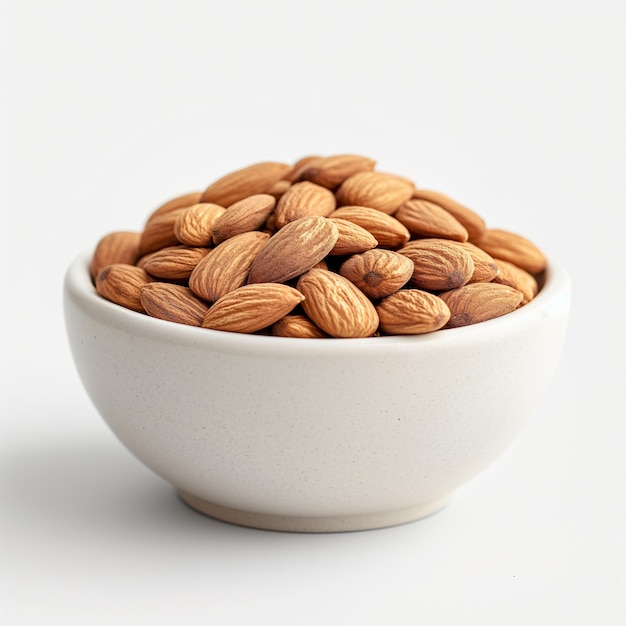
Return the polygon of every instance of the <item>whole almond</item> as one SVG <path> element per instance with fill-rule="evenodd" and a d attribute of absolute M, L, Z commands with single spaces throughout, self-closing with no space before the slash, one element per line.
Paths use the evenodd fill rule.
<path fill-rule="evenodd" d="M 137 232 L 120 231 L 116 231 L 103 236 L 99 241 L 92 256 L 90 267 L 91 276 L 94 281 L 101 270 L 108 265 L 118 263 L 134 265 L 139 257 L 139 245 L 141 234 Z"/>
<path fill-rule="evenodd" d="M 430 291 L 444 291 L 459 287 L 467 283 L 472 277 L 474 270 L 474 264 L 471 255 L 453 242 L 441 239 L 423 239 L 410 242 L 398 251 L 413 261 L 414 269 L 410 282 L 411 286 Z"/>
<path fill-rule="evenodd" d="M 280 229 L 288 223 L 304 217 L 316 215 L 326 217 L 336 209 L 336 202 L 334 194 L 326 188 L 308 181 L 303 181 L 291 185 L 280 198 L 276 205 L 275 214 L 276 226 Z"/>
<path fill-rule="evenodd" d="M 353 255 L 340 266 L 340 274 L 354 284 L 370 298 L 375 300 L 388 296 L 403 287 L 412 276 L 414 267 L 412 261 L 405 256 L 393 251 L 382 249 L 373 249 L 363 253 Z"/>
<path fill-rule="evenodd" d="M 444 300 L 450 310 L 451 316 L 445 328 L 451 328 L 469 325 L 481 322 L 507 314 L 515 310 L 521 304 L 523 297 L 520 292 L 506 285 L 494 283 L 473 283 L 439 294 L 440 298 Z"/>
<path fill-rule="evenodd" d="M 398 208 L 412 197 L 414 190 L 414 183 L 406 178 L 381 172 L 366 171 L 357 173 L 347 178 L 336 191 L 337 204 L 341 206 L 354 205 L 373 208 L 388 214 L 394 213 Z"/>
<path fill-rule="evenodd" d="M 149 215 L 148 220 L 165 213 L 182 208 L 185 208 L 193 205 L 199 203 L 203 192 L 192 192 L 185 194 L 173 198 L 161 205 Z"/>
<path fill-rule="evenodd" d="M 426 200 L 413 199 L 406 202 L 394 213 L 394 217 L 408 228 L 411 234 L 418 237 L 433 237 L 465 242 L 468 238 L 468 233 L 464 226 L 446 210 L 435 204 Z"/>
<path fill-rule="evenodd" d="M 291 314 L 284 317 L 273 324 L 271 328 L 271 334 L 274 336 L 300 338 L 325 338 L 329 336 L 318 327 L 305 315 Z"/>
<path fill-rule="evenodd" d="M 409 241 L 410 237 L 410 233 L 406 227 L 393 217 L 378 210 L 367 207 L 357 206 L 344 206 L 334 211 L 329 218 L 340 218 L 351 222 L 360 226 L 371 233 L 378 242 L 378 245 L 383 248 L 397 248 Z"/>
<path fill-rule="evenodd" d="M 523 294 L 522 304 L 526 304 L 534 298 L 538 292 L 538 284 L 535 278 L 525 270 L 507 261 L 500 259 L 495 259 L 500 272 L 493 278 L 493 282 L 510 286 Z"/>
<path fill-rule="evenodd" d="M 482 236 L 475 244 L 493 257 L 508 261 L 532 274 L 537 274 L 546 268 L 547 260 L 544 254 L 530 241 L 520 235 L 501 229 L 487 229 Z"/>
<path fill-rule="evenodd" d="M 241 287 L 224 295 L 209 309 L 202 322 L 202 327 L 218 330 L 243 333 L 253 333 L 270 326 L 290 312 L 298 304 L 304 300 L 303 294 L 294 288 L 278 283 L 259 283 Z"/>
<path fill-rule="evenodd" d="M 291 170 L 291 166 L 283 163 L 270 162 L 257 163 L 227 174 L 208 186 L 201 196 L 201 202 L 210 202 L 226 207 L 231 205 L 238 201 L 251 195 L 266 193 L 279 180 Z"/>
<path fill-rule="evenodd" d="M 276 205 L 276 200 L 271 194 L 255 194 L 230 205 L 213 224 L 212 234 L 213 242 L 218 244 L 227 239 L 239 234 L 259 229 L 263 226 Z"/>
<path fill-rule="evenodd" d="M 211 245 L 213 241 L 213 231 L 216 221 L 224 214 L 225 210 L 222 206 L 212 203 L 198 203 L 182 210 L 178 215 L 174 227 L 174 234 L 180 242 L 189 246 L 201 246 L 206 247 Z"/>
<path fill-rule="evenodd" d="M 342 256 L 354 254 L 366 251 L 376 247 L 379 243 L 370 232 L 358 225 L 348 220 L 340 218 L 330 217 L 329 219 L 334 223 L 338 230 L 339 235 L 336 244 L 329 253 L 330 256 Z"/>
<path fill-rule="evenodd" d="M 380 322 L 380 330 L 386 334 L 398 335 L 409 334 L 420 334 L 432 332 L 443 328 L 450 318 L 451 313 L 446 303 L 440 298 L 430 293 L 416 289 L 403 289 L 392 294 L 382 300 L 376 307 Z"/>
<path fill-rule="evenodd" d="M 342 154 L 314 160 L 300 169 L 299 178 L 303 180 L 307 180 L 332 190 L 336 189 L 349 177 L 360 172 L 368 172 L 374 169 L 376 162 L 370 158 L 358 155 L 346 154 Z"/>
<path fill-rule="evenodd" d="M 321 161 L 325 158 L 318 155 L 309 155 L 299 159 L 282 178 L 292 183 L 301 181 L 301 172 L 303 171 L 312 164 L 317 161 Z"/>
<path fill-rule="evenodd" d="M 480 238 L 486 229 L 486 225 L 482 217 L 470 209 L 454 200 L 446 195 L 436 191 L 423 189 L 414 189 L 413 198 L 428 201 L 438 205 L 447 211 L 463 225 L 468 233 L 469 241 L 475 241 Z"/>
<path fill-rule="evenodd" d="M 277 200 L 289 189 L 292 183 L 288 180 L 281 179 L 277 181 L 267 190 L 267 194 L 271 195 Z"/>
<path fill-rule="evenodd" d="M 269 234 L 257 231 L 250 231 L 232 237 L 222 242 L 209 252 L 196 266 L 189 278 L 189 286 L 196 295 L 209 302 L 214 302 L 226 294 L 240 287 L 246 283 L 251 265 L 260 251 L 270 238 Z"/>
<path fill-rule="evenodd" d="M 302 306 L 308 317 L 320 328 L 332 337 L 351 338 L 369 337 L 375 333 L 378 327 L 379 319 L 373 304 L 357 287 L 344 277 L 333 272 L 321 269 L 312 269 L 300 277 L 297 287 L 304 295 Z"/>
<path fill-rule="evenodd" d="M 194 326 L 200 326 L 209 308 L 206 303 L 197 298 L 189 288 L 179 285 L 161 282 L 153 282 L 142 285 L 140 289 L 140 300 L 147 314 L 160 319 L 177 323 Z"/>
<path fill-rule="evenodd" d="M 141 266 L 150 276 L 165 280 L 180 281 L 184 281 L 188 280 L 191 274 L 200 261 L 206 256 L 209 251 L 207 248 L 190 247 L 181 245 L 164 248 L 150 254 L 141 259 Z"/>
<path fill-rule="evenodd" d="M 141 234 L 140 241 L 140 253 L 142 256 L 163 248 L 176 245 L 180 243 L 174 231 L 174 226 L 178 217 L 186 208 L 178 208 L 152 217 L 148 220 Z"/>
<path fill-rule="evenodd" d="M 338 240 L 338 230 L 335 224 L 329 219 L 319 216 L 311 216 L 302 218 L 289 223 L 274 234 L 267 242 L 253 261 L 248 278 L 248 283 L 263 283 L 272 282 L 283 283 L 304 273 L 326 257 Z"/>
<path fill-rule="evenodd" d="M 119 263 L 107 266 L 100 271 L 96 278 L 96 290 L 102 297 L 123 307 L 139 312 L 145 312 L 140 297 L 140 290 L 141 286 L 151 281 L 150 276 L 142 269 L 132 265 Z"/>
<path fill-rule="evenodd" d="M 474 271 L 468 283 L 481 282 L 491 282 L 498 274 L 499 270 L 499 266 L 493 258 L 483 250 L 471 242 L 454 242 L 460 247 L 471 255 L 474 263 Z"/>

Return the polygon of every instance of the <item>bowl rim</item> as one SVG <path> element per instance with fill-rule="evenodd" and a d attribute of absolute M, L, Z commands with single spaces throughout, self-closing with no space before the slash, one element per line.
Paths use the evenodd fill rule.
<path fill-rule="evenodd" d="M 208 349 L 229 352 L 244 352 L 267 356 L 286 352 L 292 354 L 295 349 L 304 356 L 325 355 L 340 348 L 342 354 L 385 348 L 415 350 L 419 347 L 472 344 L 508 335 L 514 329 L 539 322 L 548 314 L 559 313 L 567 314 L 570 302 L 571 280 L 567 270 L 559 261 L 549 258 L 543 286 L 535 298 L 522 307 L 508 314 L 476 324 L 415 335 L 400 335 L 358 338 L 326 338 L 322 339 L 275 337 L 267 335 L 247 334 L 206 329 L 159 319 L 127 309 L 105 299 L 98 294 L 92 281 L 89 267 L 92 253 L 86 250 L 76 256 L 67 269 L 63 285 L 64 304 L 66 324 L 70 323 L 67 313 L 70 302 L 78 307 L 87 315 L 102 323 L 136 335 L 162 342 L 176 343 L 183 345 L 204 346 Z"/>

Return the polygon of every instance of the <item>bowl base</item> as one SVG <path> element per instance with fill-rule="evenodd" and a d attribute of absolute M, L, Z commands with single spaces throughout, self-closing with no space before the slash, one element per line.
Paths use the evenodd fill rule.
<path fill-rule="evenodd" d="M 179 496 L 185 503 L 198 512 L 213 518 L 236 525 L 266 530 L 303 533 L 326 533 L 368 530 L 393 526 L 415 521 L 435 513 L 444 508 L 449 501 L 449 496 L 437 500 L 419 504 L 405 509 L 370 514 L 356 515 L 319 517 L 315 516 L 286 516 L 266 514 L 230 508 L 208 501 L 201 499 L 179 489 Z"/>

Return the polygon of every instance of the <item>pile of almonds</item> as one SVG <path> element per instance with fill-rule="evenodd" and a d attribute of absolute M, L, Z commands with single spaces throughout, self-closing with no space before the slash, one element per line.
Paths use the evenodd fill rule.
<path fill-rule="evenodd" d="M 532 243 L 518 234 L 486 227 L 484 220 L 471 210 L 439 192 L 418 188 L 407 178 L 375 170 L 375 161 L 360 155 L 308 156 L 293 164 L 261 162 L 227 174 L 200 192 L 185 194 L 163 204 L 148 217 L 142 232 L 113 232 L 100 239 L 91 261 L 91 274 L 100 296 L 129 309 L 173 322 L 230 332 L 267 334 L 286 337 L 360 337 L 424 333 L 486 321 L 508 313 L 529 302 L 538 293 L 538 281 L 547 264 L 544 254 Z"/>

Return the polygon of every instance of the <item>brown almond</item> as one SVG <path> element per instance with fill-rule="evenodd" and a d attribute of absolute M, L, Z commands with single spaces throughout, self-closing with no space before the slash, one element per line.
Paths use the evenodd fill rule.
<path fill-rule="evenodd" d="M 423 239 L 409 242 L 398 251 L 413 261 L 414 269 L 410 282 L 411 286 L 430 291 L 443 291 L 459 287 L 467 283 L 472 277 L 474 270 L 474 264 L 471 255 L 453 242 L 441 239 Z"/>
<path fill-rule="evenodd" d="M 239 201 L 228 207 L 213 225 L 213 243 L 218 244 L 227 239 L 239 234 L 256 230 L 263 226 L 276 205 L 276 200 L 271 194 L 255 194 Z"/>
<path fill-rule="evenodd" d="M 375 248 L 379 243 L 370 232 L 358 225 L 348 220 L 340 218 L 330 217 L 329 219 L 334 223 L 338 230 L 339 235 L 335 245 L 328 255 L 333 256 L 340 256 L 356 254 Z"/>
<path fill-rule="evenodd" d="M 197 265 L 189 277 L 189 286 L 196 295 L 209 302 L 214 302 L 226 294 L 242 286 L 246 283 L 251 265 L 259 252 L 270 238 L 269 234 L 257 231 L 251 231 L 236 235 L 222 242 L 209 252 Z"/>
<path fill-rule="evenodd" d="M 143 257 L 141 261 L 141 267 L 149 274 L 153 277 L 165 280 L 180 281 L 184 281 L 188 280 L 191 274 L 200 261 L 206 256 L 209 251 L 207 248 L 189 247 L 180 245 L 164 248 Z"/>
<path fill-rule="evenodd" d="M 292 183 L 288 180 L 279 180 L 271 186 L 267 191 L 267 194 L 271 195 L 277 200 L 289 189 Z"/>
<path fill-rule="evenodd" d="M 199 203 L 203 192 L 193 192 L 185 194 L 173 198 L 161 205 L 150 214 L 148 219 L 151 219 L 159 215 L 175 210 L 188 207 L 193 205 Z"/>
<path fill-rule="evenodd" d="M 214 182 L 204 191 L 201 197 L 201 202 L 210 202 L 226 207 L 251 195 L 266 193 L 279 180 L 291 170 L 291 166 L 283 163 L 270 162 L 257 163 L 227 174 Z"/>
<path fill-rule="evenodd" d="M 276 204 L 275 217 L 276 226 L 280 229 L 288 223 L 304 217 L 316 215 L 326 217 L 336 209 L 336 202 L 334 194 L 326 188 L 308 181 L 292 184 Z"/>
<path fill-rule="evenodd" d="M 532 274 L 536 274 L 544 270 L 548 264 L 545 255 L 532 242 L 520 235 L 501 229 L 487 229 L 482 236 L 475 244 L 495 258 L 508 261 Z"/>
<path fill-rule="evenodd" d="M 393 251 L 382 249 L 373 249 L 363 253 L 353 255 L 342 264 L 339 273 L 353 283 L 370 298 L 375 300 L 388 296 L 403 287 L 413 275 L 413 263 L 408 257 Z"/>
<path fill-rule="evenodd" d="M 101 238 L 97 245 L 93 253 L 90 265 L 90 273 L 94 281 L 102 269 L 107 266 L 118 263 L 134 265 L 139 257 L 139 245 L 141 234 L 137 232 L 117 231 L 108 234 Z"/>
<path fill-rule="evenodd" d="M 248 278 L 248 283 L 263 283 L 272 282 L 283 283 L 304 273 L 326 257 L 338 240 L 338 230 L 335 224 L 329 219 L 319 216 L 311 216 L 302 218 L 289 223 L 274 234 L 267 242 L 253 261 Z"/>
<path fill-rule="evenodd" d="M 181 211 L 178 216 L 174 225 L 174 234 L 180 242 L 189 246 L 197 246 L 207 247 L 211 245 L 213 241 L 213 229 L 216 222 L 225 211 L 222 206 L 212 203 L 198 203 Z"/>
<path fill-rule="evenodd" d="M 106 299 L 128 309 L 143 313 L 144 309 L 140 297 L 140 290 L 141 286 L 152 281 L 146 271 L 133 265 L 119 263 L 107 266 L 100 271 L 96 278 L 96 288 L 99 294 Z"/>
<path fill-rule="evenodd" d="M 355 205 L 373 208 L 388 214 L 393 214 L 398 208 L 412 197 L 414 190 L 414 183 L 406 178 L 381 172 L 366 171 L 357 173 L 347 178 L 336 191 L 337 204 L 341 206 Z"/>
<path fill-rule="evenodd" d="M 386 334 L 396 335 L 429 333 L 443 328 L 450 318 L 451 313 L 446 303 L 440 298 L 430 293 L 417 289 L 403 289 L 392 294 L 382 300 L 376 307 L 380 322 L 380 330 Z"/>
<path fill-rule="evenodd" d="M 304 294 L 302 306 L 308 317 L 320 328 L 332 337 L 355 338 L 372 336 L 376 332 L 379 322 L 377 313 L 372 303 L 357 287 L 344 277 L 333 272 L 321 269 L 312 269 L 300 277 L 296 288 Z"/>
<path fill-rule="evenodd" d="M 141 302 L 147 314 L 153 317 L 172 322 L 193 326 L 200 326 L 209 308 L 206 303 L 196 297 L 189 288 L 179 285 L 161 282 L 153 282 L 142 285 L 140 289 L 140 296 Z"/>
<path fill-rule="evenodd" d="M 174 231 L 174 226 L 178 217 L 186 208 L 178 208 L 152 217 L 148 220 L 140 237 L 140 255 L 145 255 L 163 248 L 176 245 L 180 243 Z"/>
<path fill-rule="evenodd" d="M 291 314 L 284 317 L 273 324 L 271 328 L 271 334 L 274 336 L 300 338 L 325 338 L 329 336 L 318 327 L 305 315 Z"/>
<path fill-rule="evenodd" d="M 295 182 L 299 182 L 301 179 L 300 174 L 309 166 L 315 162 L 323 160 L 324 157 L 317 155 L 311 155 L 300 158 L 296 161 L 290 170 L 283 178 L 291 183 Z"/>
<path fill-rule="evenodd" d="M 300 180 L 306 180 L 333 190 L 340 186 L 345 180 L 351 176 L 360 172 L 368 172 L 374 169 L 376 162 L 370 158 L 358 155 L 346 154 L 335 155 L 309 162 L 306 166 L 301 168 L 299 176 Z"/>
<path fill-rule="evenodd" d="M 526 304 L 534 298 L 538 292 L 538 284 L 535 278 L 525 270 L 507 261 L 500 259 L 495 259 L 500 272 L 493 278 L 493 282 L 509 286 L 522 293 L 523 297 L 522 304 Z"/>
<path fill-rule="evenodd" d="M 439 294 L 440 298 L 445 301 L 451 312 L 451 316 L 445 328 L 451 328 L 469 325 L 481 322 L 507 314 L 515 310 L 521 304 L 523 296 L 520 292 L 506 285 L 494 283 L 473 283 Z"/>
<path fill-rule="evenodd" d="M 486 225 L 482 217 L 467 207 L 459 203 L 446 195 L 436 191 L 423 189 L 414 189 L 413 198 L 428 201 L 438 205 L 447 211 L 463 225 L 468 233 L 469 241 L 475 241 L 480 238 L 486 229 Z"/>
<path fill-rule="evenodd" d="M 467 251 L 472 257 L 474 264 L 474 272 L 468 283 L 480 282 L 491 282 L 498 274 L 499 270 L 499 266 L 493 258 L 483 250 L 471 242 L 456 242 L 458 246 Z"/>
<path fill-rule="evenodd" d="M 297 290 L 286 285 L 275 283 L 259 283 L 243 286 L 222 296 L 209 310 L 202 323 L 202 327 L 218 330 L 243 333 L 253 333 L 270 326 L 290 312 L 297 305 L 304 300 L 303 294 Z"/>
<path fill-rule="evenodd" d="M 463 242 L 468 240 L 468 233 L 464 226 L 446 210 L 435 204 L 426 200 L 413 199 L 406 202 L 394 213 L 394 217 L 408 228 L 411 234 L 418 237 L 431 237 L 447 239 Z"/>
<path fill-rule="evenodd" d="M 329 217 L 347 220 L 361 227 L 370 232 L 377 241 L 379 246 L 383 248 L 398 248 L 410 240 L 410 233 L 406 227 L 393 217 L 378 210 L 367 207 L 357 206 L 344 206 L 334 211 Z"/>

